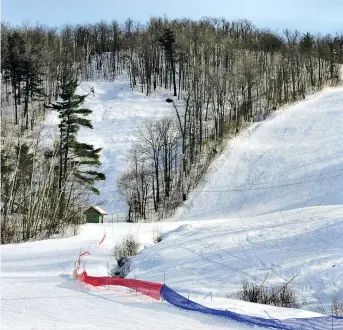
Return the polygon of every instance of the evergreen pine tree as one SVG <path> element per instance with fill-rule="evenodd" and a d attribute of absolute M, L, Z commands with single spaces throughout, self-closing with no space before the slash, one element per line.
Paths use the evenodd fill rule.
<path fill-rule="evenodd" d="M 162 46 L 164 48 L 165 54 L 167 60 L 170 64 L 172 72 L 174 91 L 174 96 L 177 96 L 176 81 L 176 71 L 175 66 L 176 58 L 175 43 L 175 39 L 174 32 L 167 28 L 166 28 L 163 34 L 159 39 L 159 42 Z"/>
<path fill-rule="evenodd" d="M 28 106 L 30 101 L 35 101 L 40 100 L 44 95 L 44 89 L 42 85 L 43 81 L 41 75 L 38 61 L 37 56 L 35 56 L 37 52 L 32 51 L 27 55 L 23 61 L 22 66 L 22 75 L 24 83 L 23 91 L 24 99 L 24 111 L 23 116 L 25 119 L 25 129 L 29 129 L 29 117 Z"/>
<path fill-rule="evenodd" d="M 17 31 L 11 31 L 8 35 L 8 51 L 7 55 L 8 56 L 4 55 L 3 63 L 4 79 L 10 80 L 11 84 L 15 108 L 15 124 L 18 125 L 18 105 L 20 105 L 21 97 L 21 83 L 23 79 L 23 60 L 25 52 L 25 43 L 21 33 Z"/>
<path fill-rule="evenodd" d="M 313 50 L 314 44 L 314 40 L 310 33 L 306 33 L 301 39 L 299 42 L 299 47 L 301 52 L 307 54 L 311 54 L 311 53 Z"/>
<path fill-rule="evenodd" d="M 96 148 L 92 145 L 84 143 L 80 143 L 76 138 L 77 133 L 81 127 L 93 128 L 90 120 L 86 118 L 92 112 L 90 109 L 80 108 L 87 95 L 76 95 L 75 93 L 77 86 L 77 80 L 72 78 L 70 79 L 67 78 L 62 80 L 60 97 L 61 101 L 56 102 L 49 107 L 58 112 L 60 120 L 59 129 L 60 136 L 59 145 L 59 180 L 58 185 L 60 192 L 64 192 L 66 188 L 67 182 L 71 177 L 83 186 L 90 190 L 95 194 L 99 194 L 99 190 L 94 187 L 95 183 L 100 180 L 105 180 L 105 175 L 89 168 L 100 166 L 100 160 L 99 162 L 101 148 Z"/>

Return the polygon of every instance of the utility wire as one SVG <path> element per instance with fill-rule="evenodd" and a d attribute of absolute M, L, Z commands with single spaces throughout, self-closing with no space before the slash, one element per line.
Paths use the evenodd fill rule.
<path fill-rule="evenodd" d="M 313 180 L 309 180 L 301 182 L 291 183 L 282 185 L 278 185 L 261 187 L 252 188 L 240 189 L 232 189 L 212 190 L 193 190 L 196 192 L 240 192 L 251 191 L 262 190 L 280 188 L 284 187 L 300 185 L 313 182 L 330 179 L 333 178 L 341 176 L 338 174 L 334 175 L 325 177 L 318 177 L 317 179 Z M 343 169 L 341 169 L 334 171 L 330 172 L 330 173 L 343 171 Z M 231 187 L 229 186 L 222 186 L 225 187 Z M 282 182 L 284 181 L 280 181 L 278 182 Z M 250 186 L 253 185 L 252 183 Z M 288 180 L 283 180 L 286 181 Z M 234 187 L 236 186 L 231 186 Z"/>

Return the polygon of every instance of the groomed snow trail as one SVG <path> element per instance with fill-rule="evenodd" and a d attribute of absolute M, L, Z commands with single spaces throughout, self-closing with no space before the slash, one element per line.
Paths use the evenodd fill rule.
<path fill-rule="evenodd" d="M 124 235 L 134 231 L 139 236 L 142 243 L 152 244 L 153 225 L 133 226 L 124 223 L 116 225 L 114 232 L 111 225 L 105 225 L 105 228 L 95 225 L 85 226 L 81 229 L 81 234 L 75 237 L 1 246 L 1 329 L 7 330 L 22 329 L 125 329 L 186 329 L 251 329 L 249 327 L 222 319 L 185 311 L 179 310 L 161 301 L 159 302 L 124 288 L 110 287 L 93 288 L 80 285 L 72 277 L 73 264 L 82 247 L 82 251 L 89 250 L 91 254 L 86 260 L 85 266 L 91 275 L 107 275 L 106 262 L 109 261 L 110 268 L 114 262 L 110 255 L 114 242 Z M 101 248 L 96 247 L 104 233 L 104 229 L 107 234 L 106 238 Z M 169 228 L 177 228 L 178 224 L 169 224 Z"/>
<path fill-rule="evenodd" d="M 343 295 L 343 128 L 343 87 L 323 91 L 301 102 L 278 111 L 265 121 L 253 124 L 248 130 L 229 144 L 223 154 L 216 159 L 203 181 L 171 220 L 182 221 L 183 225 L 174 233 L 168 234 L 163 242 L 145 251 L 135 259 L 142 276 L 152 281 L 164 272 L 169 273 L 169 286 L 186 294 L 189 286 L 195 294 L 205 295 L 212 292 L 219 300 L 240 290 L 243 279 L 261 284 L 267 275 L 267 285 L 284 283 L 297 275 L 292 284 L 305 308 L 315 309 L 322 304 L 328 311 L 332 298 L 337 294 Z"/>
<path fill-rule="evenodd" d="M 81 129 L 78 135 L 79 139 L 83 142 L 93 144 L 94 146 L 103 148 L 101 159 L 102 165 L 99 170 L 106 173 L 107 180 L 97 185 L 101 193 L 93 199 L 94 203 L 102 205 L 108 213 L 116 213 L 126 211 L 126 206 L 124 201 L 118 192 L 117 187 L 117 181 L 122 171 L 126 170 L 128 165 L 127 154 L 136 140 L 135 135 L 143 123 L 149 119 L 156 119 L 174 115 L 173 107 L 164 100 L 170 95 L 167 90 L 161 92 L 157 91 L 148 96 L 136 90 L 132 90 L 127 77 L 123 76 L 118 76 L 111 82 L 100 82 L 96 81 L 82 82 L 78 88 L 77 93 L 82 95 L 89 94 L 84 103 L 83 106 L 92 110 L 93 112 L 89 117 L 92 121 L 94 129 Z M 94 95 L 89 90 L 94 87 Z"/>
<path fill-rule="evenodd" d="M 233 303 L 227 297 L 231 297 L 241 289 L 243 281 L 260 284 L 265 280 L 265 286 L 280 285 L 297 276 L 291 283 L 291 287 L 297 294 L 301 306 L 306 309 L 316 310 L 321 304 L 330 312 L 329 307 L 333 296 L 343 293 L 343 209 L 341 205 L 305 208 L 299 218 L 299 210 L 284 211 L 282 217 L 279 212 L 251 218 L 194 221 L 180 222 L 180 227 L 173 231 L 166 233 L 161 242 L 143 251 L 134 258 L 137 276 L 152 281 L 158 281 L 165 275 L 167 285 L 187 297 L 190 292 L 191 299 L 198 297 L 198 302 L 213 308 L 224 308 L 235 312 L 264 317 L 266 306 L 250 308 L 242 311 L 240 304 Z M 278 310 L 270 312 L 275 318 L 294 317 L 294 311 L 285 309 L 280 315 Z M 203 298 L 211 292 L 214 300 Z"/>
<path fill-rule="evenodd" d="M 240 136 L 230 143 L 224 152 L 214 163 L 208 174 L 196 191 L 191 194 L 189 200 L 174 219 L 194 220 L 235 217 L 249 217 L 287 210 L 303 208 L 311 206 L 343 205 L 343 88 L 326 89 L 326 90 L 286 109 L 279 110 L 264 122 L 256 123 Z"/>

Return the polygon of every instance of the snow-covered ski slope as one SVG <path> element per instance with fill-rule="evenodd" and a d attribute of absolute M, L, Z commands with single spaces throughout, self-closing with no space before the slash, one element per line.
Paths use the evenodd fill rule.
<path fill-rule="evenodd" d="M 230 143 L 224 152 L 214 163 L 210 171 L 196 192 L 192 193 L 189 201 L 178 215 L 178 218 L 189 220 L 210 219 L 228 217 L 249 217 L 287 210 L 291 210 L 300 209 L 313 206 L 343 205 L 343 88 L 326 89 L 326 90 L 310 98 L 297 104 L 278 111 L 265 121 L 253 124 L 247 131 Z"/>
<path fill-rule="evenodd" d="M 1 246 L 1 329 L 5 330 L 40 329 L 128 329 L 186 329 L 251 329 L 247 326 L 235 322 L 191 312 L 179 310 L 161 301 L 156 301 L 126 288 L 110 287 L 95 288 L 82 286 L 71 277 L 75 261 L 80 251 L 89 251 L 91 255 L 86 258 L 84 265 L 90 275 L 107 275 L 107 260 L 110 268 L 114 261 L 111 257 L 111 250 L 117 240 L 130 232 L 137 236 L 143 245 L 152 245 L 155 224 L 132 225 L 124 223 L 115 225 L 107 224 L 103 226 L 93 225 L 84 225 L 79 236 L 62 239 L 52 239 L 39 242 L 33 242 Z M 166 224 L 166 230 L 176 229 L 180 224 Z M 103 237 L 105 231 L 107 235 L 102 245 L 98 247 L 99 240 Z"/>
<path fill-rule="evenodd" d="M 343 206 L 325 206 L 318 208 L 314 207 L 303 209 L 300 216 L 299 210 L 284 211 L 282 216 L 278 213 L 250 218 L 214 220 L 205 220 L 180 222 L 180 227 L 174 231 L 166 233 L 161 243 L 144 250 L 134 258 L 138 277 L 153 281 L 157 281 L 166 276 L 167 285 L 186 296 L 189 292 L 192 297 L 200 295 L 199 303 L 207 303 L 237 312 L 242 313 L 242 310 L 237 310 L 227 298 L 241 289 L 243 281 L 260 284 L 265 280 L 265 286 L 278 285 L 287 282 L 296 276 L 291 285 L 296 292 L 300 303 L 304 309 L 316 310 L 321 304 L 328 309 L 332 298 L 337 294 L 343 294 Z M 210 291 L 214 301 L 202 300 Z M 253 315 L 266 316 L 261 308 L 262 314 Z M 250 314 L 252 309 L 244 312 Z"/>
<path fill-rule="evenodd" d="M 343 88 L 326 90 L 298 104 L 284 108 L 265 121 L 254 125 L 230 144 L 222 155 L 217 158 L 203 181 L 185 204 L 170 221 L 137 224 L 113 223 L 84 225 L 75 237 L 1 246 L 1 329 L 247 329 L 247 326 L 218 318 L 180 310 L 161 302 L 157 302 L 125 289 L 81 287 L 71 277 L 74 262 L 81 251 L 90 251 L 91 255 L 86 257 L 84 265 L 89 275 L 107 275 L 107 264 L 113 265 L 112 248 L 123 235 L 131 232 L 140 241 L 142 250 L 133 258 L 134 270 L 128 277 L 163 283 L 187 297 L 209 307 L 227 309 L 238 313 L 277 319 L 314 316 L 319 315 L 309 311 L 323 305 L 329 313 L 330 301 L 335 294 L 343 294 L 343 202 L 342 198 L 343 140 Z M 116 197 L 115 179 L 126 165 L 125 154 L 134 141 L 132 134 L 146 118 L 173 113 L 166 102 L 163 94 L 147 98 L 138 92 L 132 92 L 127 81 L 122 78 L 110 83 L 96 82 L 82 83 L 79 93 L 86 93 L 94 85 L 95 96 L 89 95 L 86 105 L 94 110 L 93 116 L 94 130 L 80 131 L 82 139 L 104 148 L 102 169 L 110 179 L 104 184 L 101 197 L 110 210 Z M 243 280 L 264 282 L 267 286 L 287 281 L 296 275 L 291 287 L 300 295 L 303 310 L 285 309 L 243 302 L 227 298 L 239 290 Z M 164 234 L 161 243 L 153 244 L 153 238 L 159 231 Z M 105 233 L 106 237 L 101 247 L 96 246 Z"/>
<path fill-rule="evenodd" d="M 311 267 L 303 267 L 303 275 L 294 287 L 304 293 L 317 293 L 325 306 L 325 291 L 329 294 L 342 288 L 342 239 L 321 252 L 322 258 L 316 258 L 311 264 L 310 259 L 316 256 L 320 247 L 328 247 L 325 238 L 333 233 L 332 227 L 326 228 L 316 220 L 314 233 L 305 234 L 309 226 L 299 224 L 296 230 L 290 214 L 284 214 L 289 222 L 281 225 L 273 216 L 248 219 L 253 225 L 246 229 L 238 220 L 213 220 L 197 222 L 176 222 L 136 224 L 89 224 L 82 227 L 79 235 L 74 237 L 1 246 L 1 329 L 196 329 L 249 329 L 247 326 L 217 317 L 179 310 L 163 302 L 158 302 L 127 289 L 112 287 L 91 288 L 79 285 L 71 276 L 74 265 L 80 250 L 90 252 L 82 265 L 91 276 L 107 276 L 107 261 L 110 269 L 114 262 L 111 256 L 114 244 L 128 233 L 135 235 L 144 249 L 133 259 L 135 270 L 128 277 L 164 283 L 189 298 L 212 308 L 226 309 L 237 313 L 275 319 L 314 317 L 320 315 L 304 310 L 286 309 L 249 303 L 226 298 L 240 288 L 241 280 L 255 278 L 260 281 L 269 272 L 268 284 L 282 280 L 279 276 L 287 278 L 296 272 L 302 262 Z M 342 219 L 343 211 L 325 209 L 325 216 L 332 222 Z M 161 243 L 153 244 L 154 232 L 166 232 Z M 342 221 L 337 231 L 343 232 Z M 102 244 L 98 246 L 105 233 L 106 237 Z M 294 233 L 304 233 L 298 236 Z"/>
<path fill-rule="evenodd" d="M 126 206 L 124 201 L 118 192 L 117 183 L 120 173 L 126 169 L 128 165 L 127 154 L 132 147 L 136 139 L 135 135 L 145 120 L 162 118 L 168 116 L 174 116 L 174 108 L 164 100 L 171 94 L 166 91 L 160 91 L 152 92 L 152 95 L 147 96 L 139 91 L 130 89 L 129 79 L 125 76 L 118 76 L 114 81 L 108 82 L 96 81 L 82 82 L 76 92 L 81 95 L 88 94 L 83 106 L 92 110 L 94 112 L 89 117 L 92 121 L 93 129 L 81 129 L 79 133 L 79 139 L 83 142 L 92 144 L 103 149 L 101 160 L 102 164 L 100 171 L 106 172 L 107 180 L 98 184 L 101 195 L 94 197 L 94 203 L 102 205 L 105 210 L 109 213 L 120 213 L 126 211 Z M 94 94 L 89 90 L 94 87 Z"/>

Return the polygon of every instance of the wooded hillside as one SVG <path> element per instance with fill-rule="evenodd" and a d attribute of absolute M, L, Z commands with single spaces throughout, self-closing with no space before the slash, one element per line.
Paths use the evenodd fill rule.
<path fill-rule="evenodd" d="M 204 19 L 199 21 L 153 18 L 144 25 L 128 19 L 122 26 L 116 22 L 53 28 L 42 26 L 30 26 L 12 27 L 2 23 L 1 40 L 2 89 L 1 98 L 2 124 L 1 183 L 2 243 L 47 237 L 62 231 L 71 224 L 79 224 L 82 220 L 81 213 L 90 191 L 97 193 L 94 182 L 104 179 L 104 175 L 89 167 L 99 166 L 99 149 L 76 142 L 76 134 L 80 126 L 93 127 L 85 118 L 91 109 L 82 109 L 83 96 L 74 95 L 78 80 L 110 80 L 121 74 L 127 75 L 132 87 L 149 96 L 156 89 L 170 90 L 169 103 L 175 113 L 175 118 L 146 123 L 137 134 L 139 141 L 130 155 L 131 164 L 118 183 L 128 205 L 128 221 L 136 221 L 147 218 L 147 210 L 151 208 L 158 219 L 168 216 L 186 199 L 189 191 L 194 188 L 206 171 L 213 157 L 220 152 L 224 142 L 252 122 L 262 120 L 281 105 L 301 99 L 325 86 L 334 86 L 339 80 L 338 64 L 343 63 L 343 35 L 318 36 L 287 30 L 281 34 L 257 28 L 246 20 L 231 22 L 220 19 Z M 47 112 L 55 110 L 59 113 L 60 122 L 56 139 L 47 144 L 42 125 Z"/>

